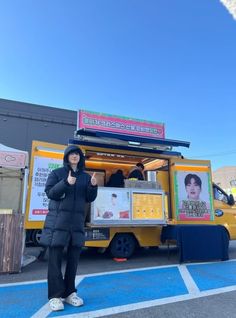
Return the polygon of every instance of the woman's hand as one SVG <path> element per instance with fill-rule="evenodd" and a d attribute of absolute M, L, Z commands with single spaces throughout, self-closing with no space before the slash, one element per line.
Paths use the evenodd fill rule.
<path fill-rule="evenodd" d="M 71 176 L 71 171 L 69 171 L 69 175 L 68 176 L 67 181 L 70 185 L 74 185 L 76 181 L 76 177 Z"/>
<path fill-rule="evenodd" d="M 91 178 L 91 184 L 94 186 L 98 185 L 97 184 L 96 173 L 94 172 Z"/>

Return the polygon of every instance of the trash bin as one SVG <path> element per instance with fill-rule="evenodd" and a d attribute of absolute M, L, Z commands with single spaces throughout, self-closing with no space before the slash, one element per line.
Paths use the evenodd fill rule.
<path fill-rule="evenodd" d="M 23 242 L 24 222 L 24 215 L 19 213 L 15 213 L 11 214 L 0 214 L 0 273 L 16 273 L 21 271 L 22 249 Z"/>

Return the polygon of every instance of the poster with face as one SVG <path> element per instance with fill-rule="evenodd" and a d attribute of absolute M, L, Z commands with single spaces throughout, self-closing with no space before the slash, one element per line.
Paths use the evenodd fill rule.
<path fill-rule="evenodd" d="M 213 201 L 211 189 L 212 188 L 211 183 L 210 176 L 209 172 L 181 171 L 175 171 L 174 179 L 175 189 L 175 199 L 177 219 L 180 220 L 202 220 L 206 221 L 213 220 L 214 218 Z"/>
<path fill-rule="evenodd" d="M 99 223 L 106 223 L 107 221 L 112 223 L 116 221 L 120 222 L 130 220 L 130 192 L 129 190 L 113 188 L 106 188 L 98 187 L 98 194 L 96 199 L 92 205 L 92 218 L 94 222 Z"/>

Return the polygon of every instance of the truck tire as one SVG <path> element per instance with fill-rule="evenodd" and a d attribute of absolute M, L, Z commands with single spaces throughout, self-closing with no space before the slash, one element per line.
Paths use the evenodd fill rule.
<path fill-rule="evenodd" d="M 33 230 L 26 230 L 26 234 L 25 243 L 27 244 L 31 243 L 32 231 Z"/>
<path fill-rule="evenodd" d="M 40 246 L 40 239 L 42 232 L 42 230 L 40 229 L 35 229 L 34 231 L 33 229 L 32 235 L 31 237 L 33 242 L 35 246 Z"/>
<path fill-rule="evenodd" d="M 120 233 L 115 235 L 110 244 L 110 249 L 111 255 L 115 258 L 129 258 L 134 252 L 137 245 L 136 240 L 132 234 L 126 233 Z"/>

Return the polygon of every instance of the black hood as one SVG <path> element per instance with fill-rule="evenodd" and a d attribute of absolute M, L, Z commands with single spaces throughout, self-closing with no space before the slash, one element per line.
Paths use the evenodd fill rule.
<path fill-rule="evenodd" d="M 80 148 L 74 145 L 70 145 L 65 149 L 64 154 L 63 163 L 65 167 L 69 167 L 70 166 L 69 164 L 68 157 L 71 152 L 78 152 L 80 156 L 80 160 L 77 166 L 78 170 L 81 171 L 85 169 L 85 159 L 83 153 Z"/>

